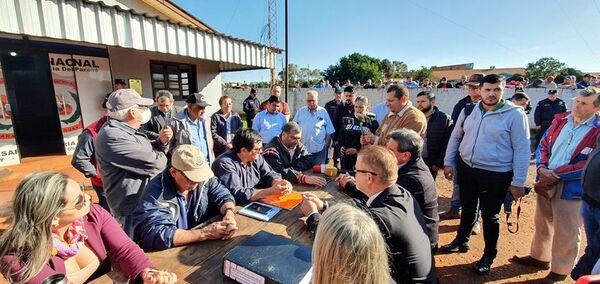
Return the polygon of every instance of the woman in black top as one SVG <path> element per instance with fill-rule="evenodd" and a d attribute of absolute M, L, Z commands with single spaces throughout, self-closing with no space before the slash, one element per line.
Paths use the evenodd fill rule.
<path fill-rule="evenodd" d="M 340 167 L 342 171 L 354 171 L 357 157 L 357 153 L 361 148 L 360 138 L 364 134 L 369 132 L 374 133 L 379 126 L 374 114 L 368 112 L 368 100 L 366 96 L 358 96 L 355 101 L 354 108 L 354 118 L 347 118 L 346 121 L 342 121 L 342 125 L 339 136 L 340 154 Z"/>

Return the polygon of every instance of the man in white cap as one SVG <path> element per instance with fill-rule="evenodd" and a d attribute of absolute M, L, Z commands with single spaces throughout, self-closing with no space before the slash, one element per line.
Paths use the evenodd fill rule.
<path fill-rule="evenodd" d="M 154 103 L 152 99 L 141 97 L 134 89 L 121 89 L 112 93 L 107 100 L 107 107 L 109 111 L 109 118 L 104 127 L 99 132 L 95 142 L 97 164 L 104 184 L 104 191 L 109 206 L 115 218 L 124 228 L 130 237 L 132 233 L 129 229 L 131 225 L 131 213 L 139 201 L 139 194 L 145 187 L 149 180 L 155 176 L 166 167 L 167 160 L 164 151 L 173 134 L 171 130 L 167 128 L 160 131 L 158 139 L 152 142 L 147 138 L 145 133 L 138 129 L 150 119 L 150 112 L 148 107 Z"/>
<path fill-rule="evenodd" d="M 173 129 L 174 137 L 170 144 L 168 152 L 171 153 L 173 149 L 180 145 L 187 144 L 196 145 L 204 155 L 207 162 L 211 163 L 214 161 L 213 142 L 212 136 L 210 128 L 211 121 L 205 110 L 207 106 L 211 106 L 207 101 L 205 94 L 199 93 L 193 93 L 186 98 L 187 107 L 176 115 L 169 123 L 170 127 Z"/>
<path fill-rule="evenodd" d="M 172 247 L 214 239 L 230 239 L 237 230 L 237 226 L 234 213 L 235 203 L 234 198 L 229 191 L 214 175 L 199 148 L 192 145 L 181 145 L 174 150 L 171 161 L 171 167 L 167 169 L 150 181 L 139 204 L 133 214 L 134 218 L 134 240 L 146 251 L 167 249 Z M 198 225 L 219 214 L 223 216 L 222 221 L 216 221 L 200 229 L 194 229 Z"/>

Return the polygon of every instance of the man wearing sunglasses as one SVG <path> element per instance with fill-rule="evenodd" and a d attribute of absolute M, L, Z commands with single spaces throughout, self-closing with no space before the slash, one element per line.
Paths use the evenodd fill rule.
<path fill-rule="evenodd" d="M 134 212 L 134 239 L 145 251 L 162 250 L 177 246 L 209 240 L 218 239 L 227 240 L 238 230 L 234 212 L 235 204 L 234 198 L 226 187 L 222 185 L 217 177 L 215 177 L 199 148 L 192 145 L 181 145 L 173 151 L 170 167 L 151 180 L 146 188 L 141 201 Z M 213 222 L 199 229 L 194 228 L 216 215 L 223 215 L 222 220 Z"/>
<path fill-rule="evenodd" d="M 433 257 L 426 231 L 425 222 L 420 209 L 409 192 L 396 184 L 398 174 L 396 165 L 397 161 L 392 152 L 383 146 L 366 146 L 359 151 L 356 164 L 356 174 L 355 178 L 345 175 L 340 176 L 337 183 L 350 195 L 354 197 L 357 207 L 369 212 L 381 230 L 389 249 L 391 274 L 396 283 L 436 283 L 436 275 Z M 308 217 L 306 221 L 310 231 L 315 233 L 321 216 L 321 212 L 327 207 L 324 202 L 313 194 L 307 193 L 301 208 L 304 215 Z"/>

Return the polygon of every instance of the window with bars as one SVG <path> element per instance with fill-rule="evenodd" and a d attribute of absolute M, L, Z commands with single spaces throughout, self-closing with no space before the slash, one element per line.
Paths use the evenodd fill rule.
<path fill-rule="evenodd" d="M 189 94 L 197 92 L 196 77 L 196 72 L 195 65 L 166 62 L 159 62 L 151 61 L 150 65 L 152 84 L 153 96 L 160 90 L 167 90 L 171 92 L 176 100 L 181 100 L 186 99 Z"/>

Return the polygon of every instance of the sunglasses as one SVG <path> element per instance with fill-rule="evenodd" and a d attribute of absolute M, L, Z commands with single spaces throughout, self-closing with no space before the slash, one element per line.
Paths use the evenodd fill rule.
<path fill-rule="evenodd" d="M 79 184 L 81 192 L 81 193 L 76 199 L 76 201 L 74 205 L 69 207 L 64 207 L 66 208 L 61 209 L 61 211 L 76 210 L 80 210 L 83 208 L 87 201 L 87 195 L 85 192 L 85 187 L 83 184 Z"/>
<path fill-rule="evenodd" d="M 368 173 L 374 175 L 372 176 L 377 176 L 377 173 L 370 171 L 355 169 L 356 172 L 364 173 Z"/>

